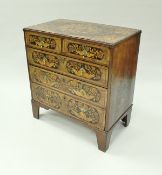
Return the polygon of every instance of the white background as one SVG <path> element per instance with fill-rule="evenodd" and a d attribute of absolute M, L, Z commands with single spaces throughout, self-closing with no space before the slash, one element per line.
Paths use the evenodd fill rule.
<path fill-rule="evenodd" d="M 158 175 L 162 174 L 162 0 L 124 0 L 120 1 L 114 0 L 40 0 L 1 0 L 0 3 L 0 175 L 43 175 L 47 174 L 64 175 L 100 175 L 114 174 L 133 175 L 150 175 L 154 174 Z M 61 115 L 51 111 L 41 110 L 41 116 L 40 120 L 36 120 L 32 116 L 30 100 L 30 94 L 24 45 L 22 28 L 27 26 L 52 20 L 58 18 L 64 18 L 131 27 L 142 29 L 141 41 L 138 66 L 133 109 L 131 122 L 128 128 L 125 128 L 120 124 L 114 129 L 109 150 L 105 153 L 98 151 L 95 134 L 94 132 L 71 120 L 67 119 Z"/>

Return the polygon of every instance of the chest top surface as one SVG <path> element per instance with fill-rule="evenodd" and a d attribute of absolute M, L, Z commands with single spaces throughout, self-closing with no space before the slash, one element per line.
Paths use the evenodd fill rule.
<path fill-rule="evenodd" d="M 81 39 L 94 41 L 100 43 L 111 45 L 114 45 L 129 37 L 138 33 L 141 32 L 141 31 L 137 29 L 133 29 L 124 27 L 114 26 L 109 25 L 92 23 L 88 22 L 77 21 L 64 19 L 58 19 L 52 21 L 36 25 L 25 28 L 24 30 L 31 30 L 36 31 L 45 32 L 53 34 L 75 38 Z"/>

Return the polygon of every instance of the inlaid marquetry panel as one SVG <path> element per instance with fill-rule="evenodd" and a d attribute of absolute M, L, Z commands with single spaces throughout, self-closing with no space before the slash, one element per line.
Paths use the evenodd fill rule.
<path fill-rule="evenodd" d="M 107 87 L 108 72 L 108 68 L 103 66 L 100 66 L 93 64 L 81 61 L 74 60 L 74 59 L 59 55 L 49 53 L 37 50 L 30 48 L 27 49 L 28 53 L 28 59 L 30 64 L 38 66 L 44 68 L 63 74 L 78 78 L 78 79 L 85 80 L 89 82 L 100 86 Z"/>
<path fill-rule="evenodd" d="M 64 39 L 63 42 L 63 53 L 67 55 L 68 56 L 70 56 L 85 60 L 90 62 L 97 63 L 108 66 L 109 65 L 110 53 L 109 49 L 101 46 L 89 44 L 81 42 L 77 42 L 72 40 Z"/>
<path fill-rule="evenodd" d="M 107 93 L 106 89 L 100 87 L 94 86 L 90 84 L 80 81 L 62 75 L 49 71 L 39 68 L 33 66 L 29 66 L 30 75 L 32 83 L 33 82 L 38 83 L 51 88 L 54 89 L 55 89 L 64 93 L 67 93 L 76 97 L 79 97 L 83 99 L 81 100 L 87 100 L 92 103 L 93 103 L 102 107 L 105 107 L 106 105 L 106 99 Z"/>
<path fill-rule="evenodd" d="M 54 109 L 61 112 L 66 114 L 70 116 L 81 120 L 86 122 L 99 128 L 104 128 L 105 114 L 104 110 L 98 107 L 93 106 L 83 102 L 77 100 L 69 96 L 62 93 L 58 92 L 52 90 L 39 85 L 34 83 L 32 83 L 32 91 L 33 99 Z"/>
<path fill-rule="evenodd" d="M 59 38 L 43 34 L 32 32 L 26 32 L 25 34 L 26 44 L 29 46 L 39 49 L 48 51 L 53 52 L 60 53 L 61 51 L 61 39 Z"/>

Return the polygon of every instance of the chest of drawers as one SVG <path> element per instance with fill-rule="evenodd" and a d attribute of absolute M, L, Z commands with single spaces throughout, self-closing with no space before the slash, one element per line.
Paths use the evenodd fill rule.
<path fill-rule="evenodd" d="M 84 124 L 96 132 L 98 147 L 101 151 L 106 151 L 109 145 L 111 134 L 114 127 L 118 121 L 122 121 L 124 126 L 128 126 L 130 119 L 132 106 L 135 78 L 140 38 L 141 30 L 106 25 L 68 20 L 59 19 L 49 22 L 29 27 L 24 29 L 24 34 L 27 58 L 32 100 L 32 104 L 33 116 L 38 119 L 39 117 L 39 108 L 41 107 L 58 111 Z"/>

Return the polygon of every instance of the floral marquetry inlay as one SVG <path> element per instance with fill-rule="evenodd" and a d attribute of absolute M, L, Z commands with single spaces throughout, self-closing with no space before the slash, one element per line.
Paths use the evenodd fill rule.
<path fill-rule="evenodd" d="M 99 102 L 101 97 L 101 94 L 99 90 L 95 87 L 93 87 L 82 82 L 76 81 L 77 80 L 72 80 L 66 77 L 59 75 L 53 73 L 48 71 L 44 70 L 38 68 L 30 67 L 30 72 L 32 81 L 38 83 L 40 83 L 46 86 L 48 86 L 52 88 L 55 88 L 64 92 L 65 92 L 84 98 L 93 102 Z"/>
<path fill-rule="evenodd" d="M 34 100 L 38 101 L 39 102 L 64 113 L 68 114 L 73 117 L 78 118 L 84 121 L 88 122 L 92 124 L 98 124 L 100 120 L 100 117 L 101 111 L 99 108 L 88 105 L 86 103 L 82 102 L 80 102 L 69 96 L 59 92 L 56 92 L 52 90 L 39 85 L 34 83 L 32 83 L 32 92 Z M 103 113 L 102 114 L 103 116 Z"/>
<path fill-rule="evenodd" d="M 71 93 L 80 97 L 82 97 L 88 100 L 90 100 L 94 102 L 99 102 L 101 97 L 101 93 L 100 92 L 97 88 L 93 87 L 90 86 L 80 82 L 76 82 L 71 80 L 71 81 L 68 82 L 69 89 L 69 93 L 70 91 Z"/>
<path fill-rule="evenodd" d="M 44 51 L 40 51 L 36 49 L 28 48 L 28 52 L 29 52 L 28 56 L 29 64 L 39 67 L 65 75 L 69 75 L 69 77 L 75 77 L 81 80 L 86 79 L 84 80 L 88 80 L 88 83 L 92 83 L 91 82 L 102 87 L 107 86 L 107 82 L 108 68 L 101 66 L 85 62 L 79 60 L 75 60 L 69 57 L 66 57 L 61 55 L 49 53 Z M 79 95 L 81 94 L 77 92 L 75 92 Z M 84 96 L 84 93 L 80 93 Z M 73 93 L 75 93 L 74 90 Z"/>
<path fill-rule="evenodd" d="M 52 104 L 53 107 L 57 109 L 59 109 L 61 107 L 62 103 L 61 97 L 60 96 L 57 92 L 51 91 L 40 86 L 34 86 L 34 90 L 33 88 L 34 94 L 34 98 L 38 101 L 43 103 Z"/>
<path fill-rule="evenodd" d="M 99 81 L 101 78 L 101 72 L 99 68 L 97 67 L 86 64 L 80 62 L 76 62 L 71 60 L 69 61 L 67 61 L 66 66 L 67 69 L 69 73 L 76 75 L 80 77 L 85 77 L 83 78 L 91 79 L 97 81 Z"/>
<path fill-rule="evenodd" d="M 104 57 L 104 53 L 101 49 L 93 47 L 91 47 L 87 45 L 80 44 L 74 43 L 69 43 L 67 47 L 68 47 L 68 49 L 69 53 L 77 55 L 84 57 L 87 57 L 93 59 L 102 60 Z"/>
<path fill-rule="evenodd" d="M 68 109 L 71 114 L 77 117 L 78 116 L 82 119 L 89 122 L 94 124 L 97 123 L 98 123 L 99 119 L 99 115 L 98 111 L 94 108 L 90 106 L 80 102 L 76 101 L 72 99 L 70 101 L 69 99 L 68 105 Z"/>
<path fill-rule="evenodd" d="M 31 45 L 34 45 L 41 48 L 54 49 L 56 48 L 56 43 L 54 39 L 41 36 L 33 35 L 29 35 L 29 41 Z"/>
<path fill-rule="evenodd" d="M 59 65 L 59 61 L 57 57 L 52 55 L 46 54 L 40 52 L 34 51 L 32 54 L 32 58 L 35 63 L 45 66 L 52 68 L 53 68 L 57 69 Z"/>

